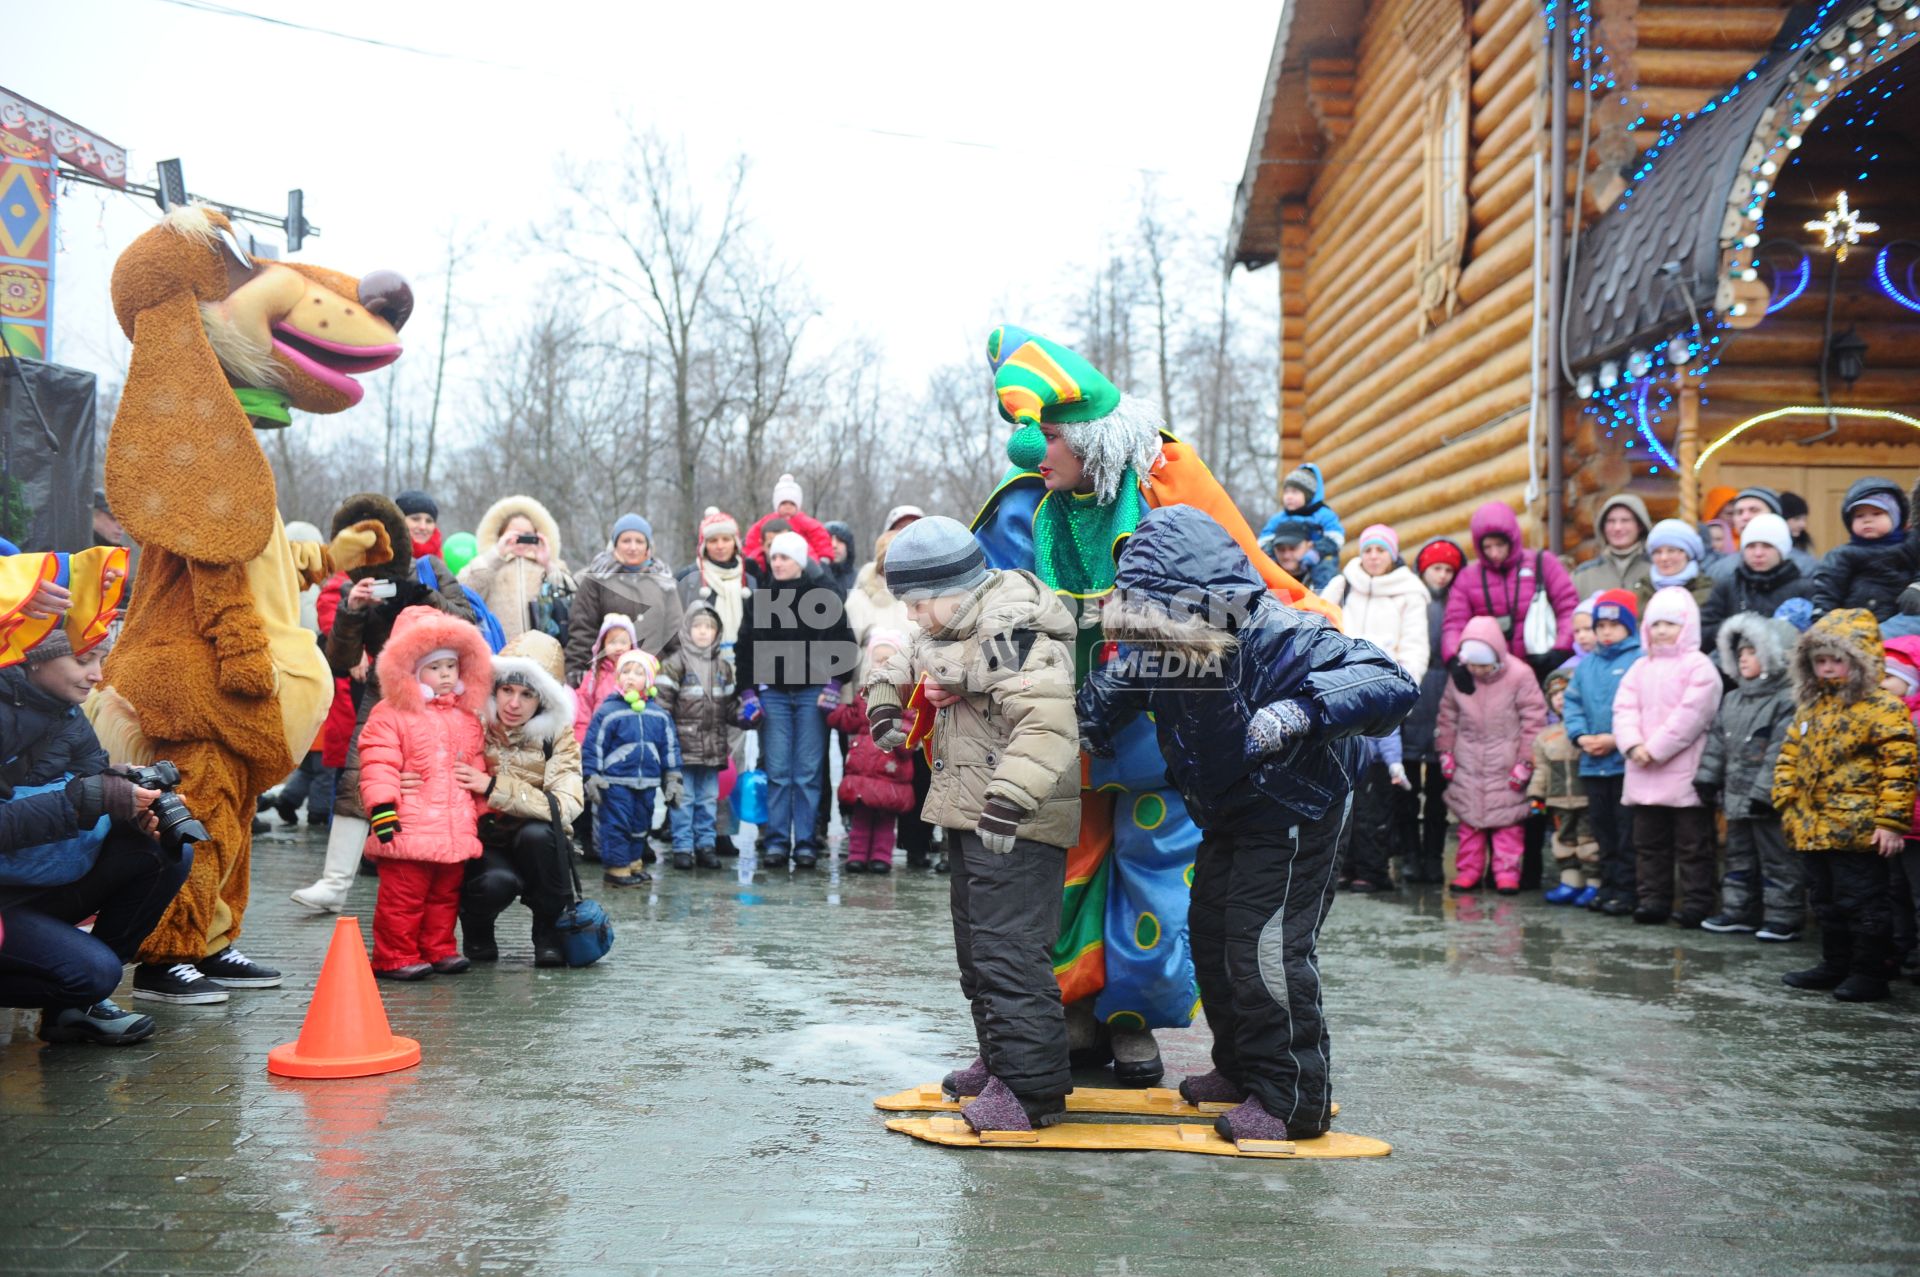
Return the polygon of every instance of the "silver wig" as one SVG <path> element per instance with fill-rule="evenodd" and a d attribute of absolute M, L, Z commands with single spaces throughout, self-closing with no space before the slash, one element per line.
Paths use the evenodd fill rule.
<path fill-rule="evenodd" d="M 1164 424 L 1155 408 L 1147 401 L 1124 393 L 1114 411 L 1098 420 L 1082 423 L 1063 423 L 1060 428 L 1072 452 L 1082 460 L 1100 504 L 1113 502 L 1126 471 L 1131 467 L 1141 484 L 1151 484 L 1151 471 L 1161 460 L 1162 443 L 1160 432 Z"/>

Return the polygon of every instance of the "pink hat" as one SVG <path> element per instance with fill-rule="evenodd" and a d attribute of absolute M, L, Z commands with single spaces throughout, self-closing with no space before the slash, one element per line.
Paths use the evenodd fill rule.
<path fill-rule="evenodd" d="M 1367 527 L 1362 531 L 1356 548 L 1363 549 L 1369 544 L 1378 544 L 1386 548 L 1395 559 L 1399 559 L 1400 549 L 1397 533 L 1389 526 L 1381 524 L 1374 524 Z"/>

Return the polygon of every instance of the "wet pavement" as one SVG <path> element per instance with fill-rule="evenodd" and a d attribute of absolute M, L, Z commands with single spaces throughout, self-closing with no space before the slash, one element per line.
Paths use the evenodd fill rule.
<path fill-rule="evenodd" d="M 611 958 L 588 971 L 534 971 L 518 907 L 502 920 L 503 962 L 461 977 L 382 988 L 395 1029 L 422 1041 L 423 1064 L 402 1074 L 334 1083 L 269 1078 L 266 1050 L 296 1035 L 331 929 L 285 900 L 318 871 L 320 838 L 300 831 L 260 839 L 244 950 L 289 972 L 284 989 L 236 993 L 224 1007 L 153 1007 L 161 1034 L 128 1050 L 40 1047 L 31 1013 L 0 1013 L 0 1269 L 8 1272 L 361 1273 L 925 1272 L 930 1273 L 1910 1273 L 1920 1269 L 1920 989 L 1901 985 L 1892 1003 L 1855 1008 L 1780 987 L 1778 973 L 1813 960 L 1811 947 L 1649 928 L 1546 908 L 1535 897 L 1446 899 L 1437 891 L 1338 900 L 1322 943 L 1342 1128 L 1392 1141 L 1394 1156 L 1374 1162 L 1262 1162 L 1170 1155 L 944 1150 L 886 1132 L 871 1097 L 930 1080 L 972 1054 L 952 966 L 943 879 L 917 873 L 843 878 L 827 870 L 742 884 L 733 873 L 674 873 L 608 901 L 619 935 Z M 1171 1077 L 1206 1068 L 1203 1030 L 1161 1034 Z M 374 880 L 360 879 L 352 905 L 369 918 Z"/>

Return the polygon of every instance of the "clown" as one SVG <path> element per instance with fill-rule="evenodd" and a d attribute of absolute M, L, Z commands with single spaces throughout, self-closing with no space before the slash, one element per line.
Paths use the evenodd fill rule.
<path fill-rule="evenodd" d="M 1195 452 L 1172 436 L 1150 404 L 1123 393 L 1088 361 L 1064 346 L 1014 326 L 1004 326 L 990 334 L 987 351 L 1001 417 L 1017 427 L 1006 448 L 1012 468 L 978 514 L 973 527 L 992 567 L 1030 569 L 1081 611 L 1075 666 L 1084 681 L 1099 637 L 1099 601 L 1112 591 L 1120 550 L 1149 509 L 1186 504 L 1207 513 L 1243 548 L 1270 591 L 1285 603 L 1338 616 L 1261 551 L 1250 527 Z M 1078 1066 L 1112 1062 L 1117 1082 L 1152 1087 L 1164 1073 L 1151 1029 L 1189 1025 L 1199 1004 L 1186 924 L 1190 878 L 1199 835 L 1178 793 L 1168 785 L 1153 725 L 1142 717 L 1117 735 L 1113 758 L 1084 760 L 1081 836 L 1069 853 L 1061 935 L 1053 955 Z"/>

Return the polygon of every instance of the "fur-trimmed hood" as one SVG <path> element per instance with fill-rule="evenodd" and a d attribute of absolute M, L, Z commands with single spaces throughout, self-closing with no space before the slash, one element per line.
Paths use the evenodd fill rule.
<path fill-rule="evenodd" d="M 540 700 L 540 710 L 518 731 L 532 739 L 541 742 L 556 741 L 561 733 L 571 734 L 575 708 L 574 694 L 564 683 L 564 653 L 559 643 L 544 632 L 529 630 L 514 638 L 492 660 L 493 677 L 489 688 L 511 678 L 533 689 Z M 506 731 L 498 719 L 493 698 L 489 693 L 481 712 L 490 730 Z"/>
<path fill-rule="evenodd" d="M 1845 704 L 1857 704 L 1875 692 L 1884 674 L 1884 652 L 1877 623 L 1872 613 L 1863 608 L 1838 609 L 1822 617 L 1799 639 L 1792 654 L 1791 665 L 1796 701 L 1804 707 L 1827 691 L 1813 673 L 1813 661 L 1819 655 L 1836 655 L 1847 661 L 1849 668 L 1844 688 L 1838 694 Z"/>
<path fill-rule="evenodd" d="M 1741 612 L 1721 623 L 1716 642 L 1719 668 L 1727 677 L 1739 681 L 1738 654 L 1741 647 L 1752 646 L 1760 658 L 1764 677 L 1776 678 L 1786 673 L 1798 633 L 1788 622 L 1752 612 Z"/>
<path fill-rule="evenodd" d="M 347 575 L 354 581 L 371 577 L 383 577 L 397 581 L 411 575 L 413 559 L 411 534 L 404 516 L 392 499 L 380 493 L 364 492 L 345 498 L 334 512 L 331 527 L 332 536 L 364 520 L 377 519 L 386 528 L 394 557 L 388 563 L 352 569 Z"/>
<path fill-rule="evenodd" d="M 481 517 L 474 532 L 475 539 L 483 550 L 494 546 L 502 535 L 506 524 L 514 515 L 523 515 L 533 524 L 535 531 L 546 538 L 553 566 L 562 566 L 563 545 L 558 526 L 548 509 L 539 501 L 527 495 L 511 495 L 496 501 Z"/>
<path fill-rule="evenodd" d="M 483 636 L 474 624 L 430 607 L 414 606 L 402 610 L 378 659 L 377 670 L 382 698 L 403 711 L 418 711 L 424 707 L 423 691 L 414 668 L 428 653 L 441 648 L 452 649 L 458 656 L 460 679 L 457 695 L 461 707 L 477 714 L 489 699 L 492 685 L 492 662 Z"/>

